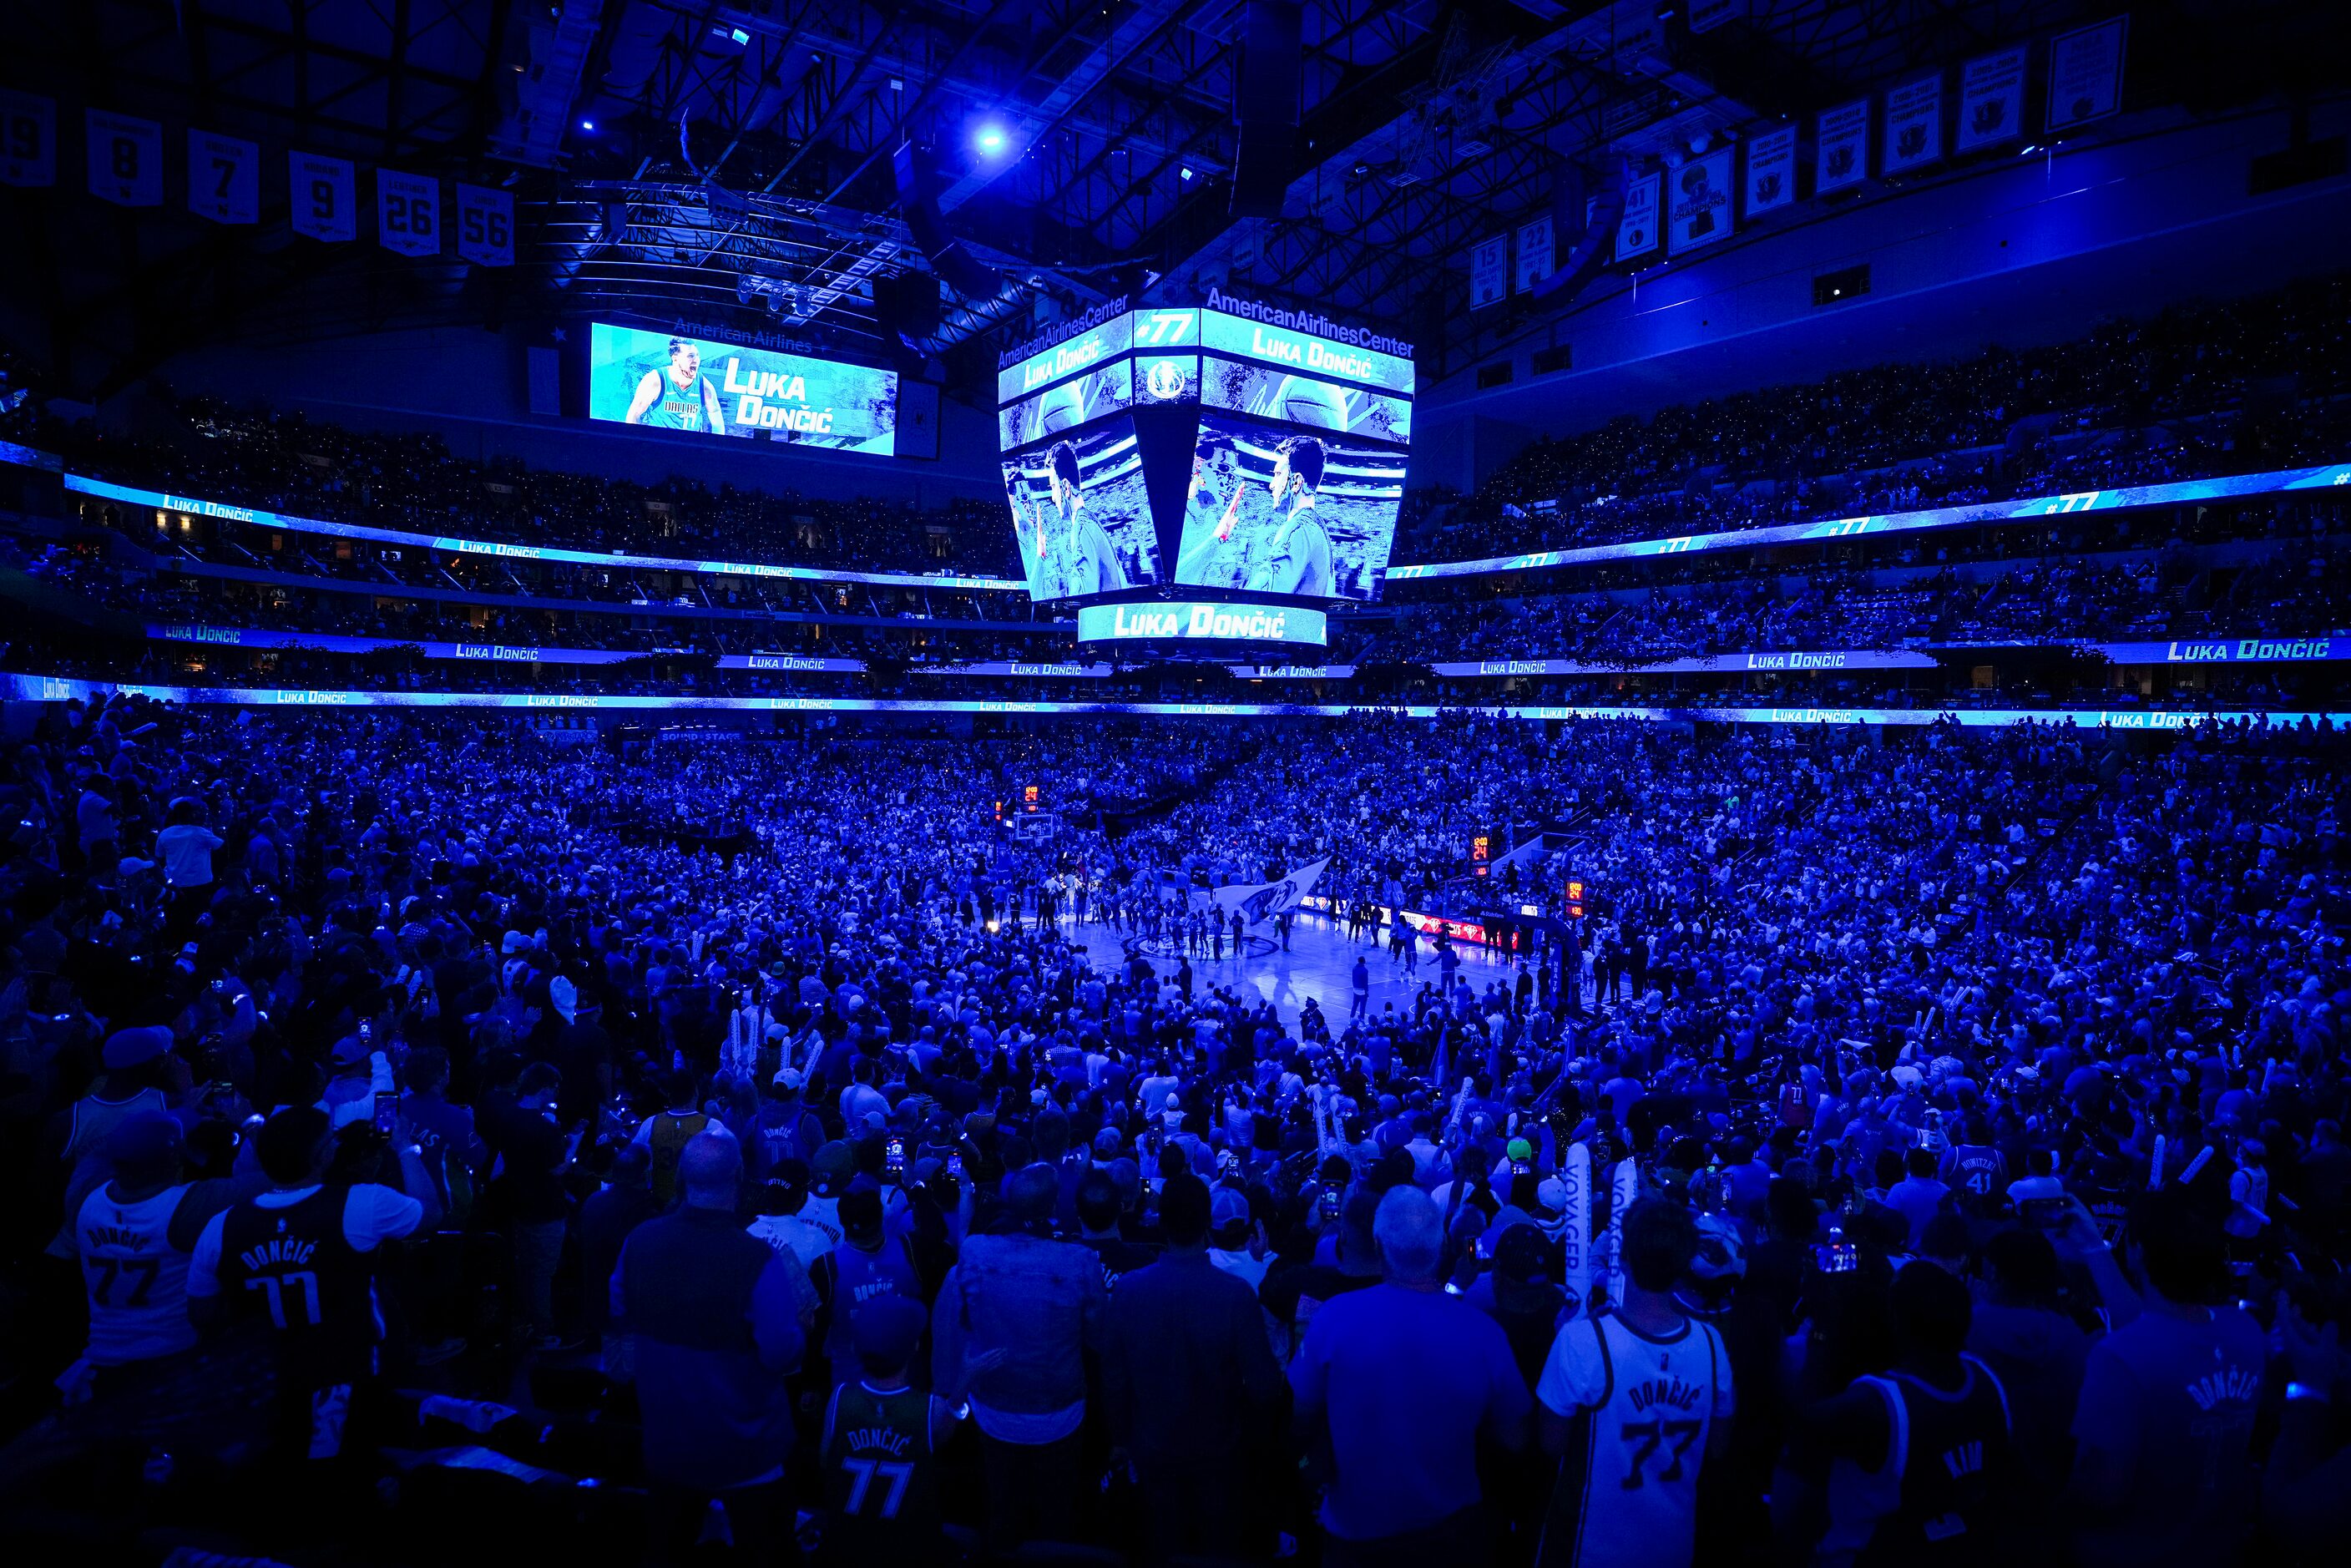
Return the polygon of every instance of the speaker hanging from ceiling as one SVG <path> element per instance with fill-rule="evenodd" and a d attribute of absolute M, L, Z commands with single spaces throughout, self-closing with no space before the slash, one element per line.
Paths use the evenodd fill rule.
<path fill-rule="evenodd" d="M 1236 106 L 1238 137 L 1229 209 L 1232 217 L 1275 217 L 1279 215 L 1295 167 L 1297 132 L 1300 125 L 1302 62 L 1301 0 L 1249 0 L 1247 9 L 1244 48 Z"/>
<path fill-rule="evenodd" d="M 920 249 L 929 260 L 937 277 L 967 299 L 979 300 L 995 297 L 1004 287 L 1003 276 L 976 259 L 948 233 L 937 203 L 935 172 L 928 151 L 909 141 L 899 145 L 893 156 L 900 213 Z"/>
<path fill-rule="evenodd" d="M 1537 308 L 1556 308 L 1568 304 L 1587 286 L 1611 255 L 1625 201 L 1625 178 L 1621 163 L 1604 177 L 1593 181 L 1575 165 L 1562 165 L 1555 183 L 1552 219 L 1557 261 L 1555 270 L 1546 277 L 1532 281 L 1530 298 Z"/>

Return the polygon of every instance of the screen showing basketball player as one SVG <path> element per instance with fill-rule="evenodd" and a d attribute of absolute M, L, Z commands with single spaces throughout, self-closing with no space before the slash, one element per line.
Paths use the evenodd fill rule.
<path fill-rule="evenodd" d="M 1081 598 L 1159 581 L 1158 548 L 1132 416 L 1123 415 L 1001 460 L 1001 470 L 1022 569 L 1032 599 L 1039 601 Z"/>
<path fill-rule="evenodd" d="M 894 371 L 603 323 L 592 326 L 590 365 L 590 417 L 651 428 L 747 438 L 765 434 L 769 441 L 883 455 L 893 454 L 898 379 Z"/>
<path fill-rule="evenodd" d="M 1375 600 L 1385 571 L 1402 498 L 1405 460 L 1404 452 L 1360 444 L 1321 431 L 1251 423 L 1204 412 L 1196 446 L 1174 580 L 1181 584 L 1323 599 Z"/>

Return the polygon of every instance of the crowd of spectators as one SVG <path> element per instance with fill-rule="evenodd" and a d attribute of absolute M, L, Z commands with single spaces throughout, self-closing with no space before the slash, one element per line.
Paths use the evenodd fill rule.
<path fill-rule="evenodd" d="M 2351 433 L 2339 401 L 2351 383 L 2351 280 L 2337 275 L 2236 301 L 2178 308 L 2143 321 L 2107 322 L 2079 340 L 2023 350 L 1998 349 L 1945 363 L 1896 363 L 1616 420 L 1589 433 L 1537 441 L 1468 498 L 1419 509 L 1397 541 L 1399 560 L 1456 559 L 1703 530 L 1719 530 L 2337 461 Z"/>
<path fill-rule="evenodd" d="M 1305 1548 L 1327 1563 L 1926 1560 L 2218 1564 L 2321 1558 L 2346 1524 L 2335 1430 L 2346 1194 L 2342 737 L 2238 726 L 2124 739 L 2043 727 L 1910 734 L 1367 718 L 1173 736 L 1165 726 L 975 743 L 822 728 L 681 743 L 381 715 L 202 715 L 126 699 L 44 709 L 0 774 L 16 827 L 0 861 L 0 1143 L 16 1192 L 4 1246 L 11 1426 L 0 1497 L 17 1539 L 112 1557 L 161 1539 L 295 1561 L 387 1562 L 516 1544 L 605 1562 L 726 1542 L 737 1561 L 934 1562 L 1038 1542 L 1255 1560 Z M 1323 857 L 1340 915 L 1321 939 L 1425 978 L 1375 1012 L 1342 994 L 1277 1001 L 1206 948 L 1198 884 Z M 1390 912 L 1459 855 L 1473 827 L 1558 821 L 1585 904 L 1474 967 L 1445 938 L 1426 962 Z M 1140 824 L 1017 831 L 996 813 L 1018 781 L 1159 806 Z"/>

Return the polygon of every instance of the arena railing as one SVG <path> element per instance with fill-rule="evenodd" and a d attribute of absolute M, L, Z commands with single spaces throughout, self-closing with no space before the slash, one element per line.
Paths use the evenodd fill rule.
<path fill-rule="evenodd" d="M 9 700 L 34 702 L 89 701 L 117 693 L 195 706 L 475 708 L 535 712 L 612 713 L 649 712 L 952 714 L 1053 716 L 1096 715 L 1225 718 L 1335 717 L 1377 715 L 1417 720 L 1468 712 L 1523 722 L 1617 720 L 1813 726 L 1863 725 L 1921 727 L 1947 721 L 1967 728 L 2001 728 L 2027 724 L 2118 730 L 2179 731 L 2208 725 L 2351 727 L 2351 711 L 2225 709 L 2209 711 L 2047 707 L 2032 709 L 1590 705 L 1176 703 L 864 698 L 809 695 L 739 696 L 553 693 L 525 691 L 461 693 L 265 687 L 214 687 L 105 682 L 42 674 L 13 674 L 0 677 Z"/>

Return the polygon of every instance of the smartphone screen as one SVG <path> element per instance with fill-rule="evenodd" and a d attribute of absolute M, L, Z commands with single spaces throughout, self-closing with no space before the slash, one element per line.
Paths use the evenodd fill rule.
<path fill-rule="evenodd" d="M 376 1130 L 388 1137 L 395 1133 L 398 1118 L 398 1096 L 395 1092 L 380 1092 L 374 1096 L 373 1124 Z"/>
<path fill-rule="evenodd" d="M 902 1172 L 904 1166 L 905 1147 L 903 1138 L 892 1137 L 885 1145 L 885 1166 L 892 1174 Z"/>

